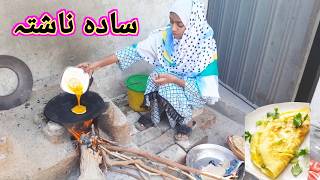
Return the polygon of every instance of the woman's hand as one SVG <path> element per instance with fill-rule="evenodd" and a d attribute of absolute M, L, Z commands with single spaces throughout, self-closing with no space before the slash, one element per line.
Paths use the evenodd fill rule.
<path fill-rule="evenodd" d="M 82 68 L 84 71 L 85 72 L 89 74 L 92 75 L 92 74 L 96 68 L 94 65 L 95 64 L 85 63 L 87 62 L 79 64 L 75 67 Z"/>
<path fill-rule="evenodd" d="M 115 54 L 111 54 L 113 55 L 108 56 L 105 58 L 95 62 L 91 64 L 86 62 L 84 63 L 82 63 L 76 66 L 79 68 L 82 68 L 85 72 L 91 75 L 93 72 L 99 68 L 101 68 L 105 66 L 110 65 L 117 62 L 118 60 L 116 55 Z"/>
<path fill-rule="evenodd" d="M 185 85 L 185 81 L 180 79 L 177 77 L 173 75 L 169 74 L 159 74 L 157 77 L 153 78 L 154 82 L 158 85 L 162 85 L 170 83 L 173 83 L 178 85 L 182 87 L 186 86 Z"/>

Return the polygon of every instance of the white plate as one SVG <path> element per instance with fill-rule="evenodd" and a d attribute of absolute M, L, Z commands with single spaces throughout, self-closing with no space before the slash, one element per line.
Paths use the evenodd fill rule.
<path fill-rule="evenodd" d="M 261 107 L 250 113 L 246 115 L 245 122 L 245 130 L 253 134 L 256 130 L 256 121 L 267 118 L 266 117 L 267 112 L 274 112 L 274 108 L 279 108 L 279 113 L 286 111 L 301 109 L 306 107 L 310 107 L 308 103 L 289 102 L 287 103 L 283 103 L 267 105 L 268 106 Z M 305 180 L 308 178 L 309 160 L 311 159 L 307 156 L 303 158 L 299 158 L 299 163 L 303 170 L 303 171 L 299 176 L 295 177 L 292 175 L 291 170 L 292 164 L 289 164 L 283 172 L 278 176 L 278 180 Z M 250 153 L 250 144 L 246 140 L 245 147 L 245 167 L 246 171 L 257 177 L 259 179 L 266 180 L 271 179 L 265 175 L 252 163 Z M 308 148 L 310 151 L 310 133 L 308 133 L 303 143 L 299 148 Z"/>
<path fill-rule="evenodd" d="M 82 84 L 83 88 L 83 92 L 84 94 L 87 90 L 89 85 L 90 76 L 89 74 L 84 72 L 83 69 L 75 67 L 67 67 L 64 72 L 61 81 L 60 86 L 62 90 L 71 94 L 73 94 L 75 93 L 71 91 L 68 86 L 68 83 L 70 79 L 75 78 L 79 80 Z"/>

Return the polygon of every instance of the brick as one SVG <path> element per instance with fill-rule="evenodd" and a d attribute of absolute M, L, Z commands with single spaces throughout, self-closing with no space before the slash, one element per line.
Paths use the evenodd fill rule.
<path fill-rule="evenodd" d="M 175 144 L 171 146 L 166 149 L 157 155 L 159 155 L 159 156 L 164 158 L 169 159 L 176 162 L 181 164 L 185 164 L 186 153 L 181 147 L 176 144 Z"/>
<path fill-rule="evenodd" d="M 160 129 L 156 127 L 151 127 L 147 129 L 138 133 L 133 136 L 133 141 L 136 145 L 140 146 L 158 137 L 162 134 Z"/>
<path fill-rule="evenodd" d="M 174 144 L 174 130 L 170 129 L 159 137 L 145 144 L 140 147 L 141 149 L 149 152 L 155 154 L 157 154 L 163 151 L 169 147 L 170 146 Z"/>

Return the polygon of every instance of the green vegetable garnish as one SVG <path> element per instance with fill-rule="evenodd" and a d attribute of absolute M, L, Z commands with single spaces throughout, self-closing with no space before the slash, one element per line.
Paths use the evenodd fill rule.
<path fill-rule="evenodd" d="M 249 131 L 245 131 L 244 138 L 245 136 L 245 141 L 247 141 L 248 139 L 249 143 L 251 143 L 252 135 Z"/>
<path fill-rule="evenodd" d="M 276 109 L 275 107 L 274 112 L 268 112 L 267 114 L 267 118 L 268 118 L 272 117 L 273 120 L 278 119 L 280 114 L 279 113 L 278 111 L 280 110 L 277 108 Z"/>
<path fill-rule="evenodd" d="M 290 162 L 291 164 L 295 164 L 299 162 L 299 159 L 298 159 L 301 155 L 303 157 L 309 154 L 309 150 L 306 148 L 304 149 L 302 149 L 296 152 L 293 158 Z"/>
<path fill-rule="evenodd" d="M 261 121 L 257 121 L 256 124 L 256 126 L 259 126 L 263 124 L 263 121 L 259 120 Z"/>
<path fill-rule="evenodd" d="M 309 154 L 309 150 L 306 148 L 304 149 L 302 149 L 295 153 L 297 154 L 295 155 L 296 157 L 303 156 L 307 156 L 305 155 Z"/>
<path fill-rule="evenodd" d="M 296 163 L 292 166 L 291 171 L 294 177 L 295 175 L 295 177 L 302 173 L 302 169 L 299 164 L 299 162 Z"/>
<path fill-rule="evenodd" d="M 294 126 L 297 128 L 301 126 L 303 122 L 301 113 L 299 113 L 294 117 L 293 122 Z"/>

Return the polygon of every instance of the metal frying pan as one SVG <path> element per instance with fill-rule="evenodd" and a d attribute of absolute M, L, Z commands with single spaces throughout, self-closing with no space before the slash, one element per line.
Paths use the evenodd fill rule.
<path fill-rule="evenodd" d="M 86 106 L 87 110 L 86 114 L 78 115 L 74 114 L 71 110 L 76 104 L 77 100 L 76 101 L 76 96 L 68 93 L 64 93 L 60 94 L 49 101 L 45 107 L 44 112 L 45 117 L 49 120 L 63 125 L 65 124 L 82 122 L 86 120 L 97 118 L 100 115 L 106 110 L 106 106 L 102 98 L 96 93 L 91 91 L 87 91 L 81 98 L 81 105 L 82 105 Z"/>

